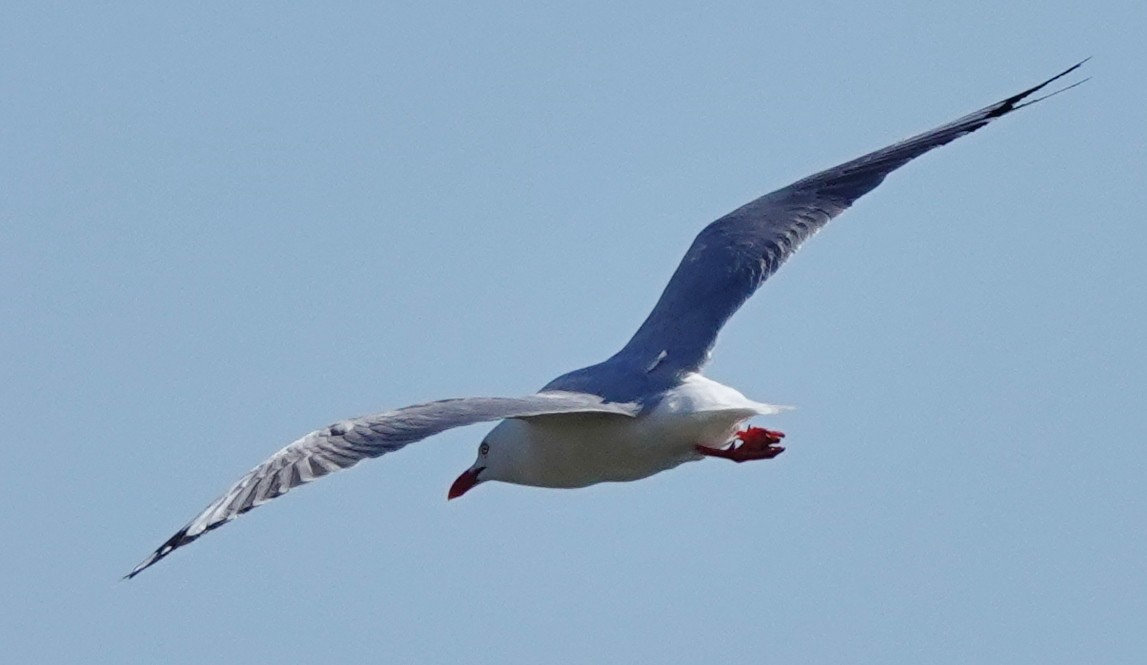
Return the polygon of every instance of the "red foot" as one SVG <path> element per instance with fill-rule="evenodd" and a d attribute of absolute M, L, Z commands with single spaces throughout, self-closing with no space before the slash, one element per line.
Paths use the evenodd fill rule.
<path fill-rule="evenodd" d="M 785 448 L 777 445 L 785 435 L 781 432 L 757 427 L 750 427 L 745 430 L 736 434 L 735 439 L 741 441 L 740 445 L 733 443 L 727 448 L 713 448 L 702 445 L 695 445 L 697 452 L 705 456 L 718 457 L 731 460 L 738 463 L 752 460 L 771 459 L 783 452 Z"/>

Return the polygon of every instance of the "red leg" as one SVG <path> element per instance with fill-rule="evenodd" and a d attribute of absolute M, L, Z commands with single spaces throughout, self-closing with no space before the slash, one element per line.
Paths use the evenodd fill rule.
<path fill-rule="evenodd" d="M 765 459 L 772 459 L 784 451 L 784 447 L 777 445 L 785 435 L 781 432 L 769 430 L 757 427 L 750 427 L 735 434 L 735 440 L 742 442 L 738 446 L 735 441 L 727 448 L 713 448 L 702 445 L 696 445 L 695 449 L 702 455 L 727 459 L 740 463 L 745 461 Z"/>

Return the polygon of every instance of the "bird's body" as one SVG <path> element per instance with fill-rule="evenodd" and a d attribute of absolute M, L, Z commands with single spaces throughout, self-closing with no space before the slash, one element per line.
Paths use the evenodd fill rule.
<path fill-rule="evenodd" d="M 605 482 L 637 480 L 704 457 L 695 449 L 698 444 L 719 446 L 730 440 L 743 423 L 754 416 L 779 413 L 783 407 L 754 402 L 734 389 L 695 373 L 684 377 L 680 383 L 657 395 L 656 401 L 636 417 L 604 413 L 576 413 L 503 420 L 485 437 L 490 446 L 509 451 L 505 458 L 514 461 L 503 468 L 491 466 L 485 478 L 522 485 L 556 488 L 574 488 Z"/>
<path fill-rule="evenodd" d="M 251 470 L 129 573 L 130 578 L 175 550 L 257 506 L 311 480 L 396 450 L 450 428 L 488 421 L 501 421 L 481 443 L 477 460 L 450 488 L 451 499 L 488 480 L 555 488 L 575 488 L 602 482 L 635 480 L 708 456 L 739 461 L 773 458 L 785 449 L 776 445 L 783 434 L 759 428 L 739 429 L 751 417 L 776 413 L 781 408 L 752 401 L 735 390 L 700 375 L 724 323 L 801 244 L 894 171 L 924 153 L 977 130 L 1000 117 L 1048 97 L 1029 99 L 1035 92 L 1080 67 L 1081 62 L 1045 82 L 944 125 L 805 178 L 748 203 L 705 227 L 691 245 L 649 316 L 623 349 L 603 362 L 559 376 L 534 395 L 512 398 L 465 398 L 432 402 L 339 422 L 298 439 Z"/>

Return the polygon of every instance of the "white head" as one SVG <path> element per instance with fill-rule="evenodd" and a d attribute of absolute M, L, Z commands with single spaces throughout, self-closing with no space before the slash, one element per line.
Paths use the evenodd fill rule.
<path fill-rule="evenodd" d="M 498 424 L 483 440 L 479 446 L 477 458 L 473 465 L 459 476 L 453 483 L 448 492 L 448 501 L 461 496 L 478 484 L 490 480 L 514 481 L 515 471 L 521 458 L 521 428 L 526 424 L 517 420 L 505 420 Z"/>

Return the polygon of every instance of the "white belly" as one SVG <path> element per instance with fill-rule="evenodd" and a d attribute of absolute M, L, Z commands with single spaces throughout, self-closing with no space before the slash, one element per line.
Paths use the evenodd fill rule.
<path fill-rule="evenodd" d="M 697 443 L 716 448 L 728 442 L 743 423 L 753 416 L 779 412 L 782 408 L 750 401 L 736 390 L 697 375 L 692 375 L 680 386 L 666 394 L 655 409 L 636 418 L 596 413 L 557 415 L 501 422 L 487 437 L 493 445 L 511 445 L 519 450 L 519 463 L 510 476 L 500 479 L 518 484 L 562 488 L 581 487 L 601 482 L 637 480 L 703 457 L 694 450 Z"/>

